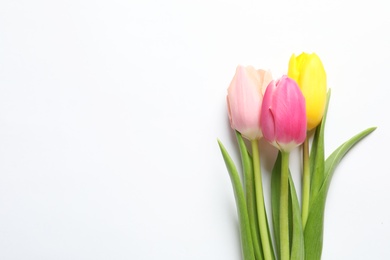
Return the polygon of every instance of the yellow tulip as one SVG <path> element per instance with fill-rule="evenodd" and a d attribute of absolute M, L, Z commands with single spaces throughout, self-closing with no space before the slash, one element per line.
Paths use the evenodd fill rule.
<path fill-rule="evenodd" d="M 322 63 L 319 57 L 314 53 L 311 54 L 303 53 L 298 56 L 292 55 L 289 62 L 288 76 L 296 81 L 304 96 L 306 101 L 307 130 L 310 130 L 314 128 L 321 122 L 325 107 L 327 87 L 326 78 L 326 74 Z"/>

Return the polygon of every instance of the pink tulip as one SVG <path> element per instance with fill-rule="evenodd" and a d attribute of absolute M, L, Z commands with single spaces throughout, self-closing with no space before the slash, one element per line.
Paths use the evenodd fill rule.
<path fill-rule="evenodd" d="M 267 88 L 263 99 L 262 108 L 262 112 L 260 122 L 264 138 L 281 151 L 288 152 L 303 143 L 306 137 L 306 125 L 307 121 L 306 117 L 305 100 L 303 95 L 296 82 L 286 76 L 284 76 L 276 82 L 272 81 Z"/>
<path fill-rule="evenodd" d="M 260 126 L 260 122 L 261 106 L 265 89 L 272 79 L 271 73 L 263 70 L 257 70 L 251 66 L 244 67 L 239 65 L 228 89 L 227 104 L 228 102 L 228 110 L 231 127 L 240 132 L 243 136 L 249 140 L 254 140 L 262 137 L 262 132 Z"/>

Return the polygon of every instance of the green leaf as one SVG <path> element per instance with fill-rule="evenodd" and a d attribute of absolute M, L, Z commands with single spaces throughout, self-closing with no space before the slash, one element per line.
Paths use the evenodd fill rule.
<path fill-rule="evenodd" d="M 325 201 L 325 195 L 319 192 L 315 198 L 310 201 L 311 206 L 304 232 L 305 254 L 305 259 L 316 260 L 320 260 L 322 251 L 323 231 L 323 224 Z"/>
<path fill-rule="evenodd" d="M 321 187 L 321 189 L 325 189 L 327 193 L 329 188 L 332 177 L 335 170 L 335 169 L 342 159 L 352 147 L 358 143 L 358 142 L 371 133 L 377 128 L 375 127 L 371 127 L 361 132 L 350 139 L 337 148 L 327 159 L 325 163 L 325 179 L 323 187 Z"/>
<path fill-rule="evenodd" d="M 324 174 L 325 178 L 316 196 L 312 197 L 310 201 L 310 209 L 307 223 L 304 231 L 305 251 L 305 259 L 316 260 L 321 258 L 323 241 L 323 235 L 324 215 L 326 199 L 331 180 L 336 167 L 340 162 L 341 160 L 352 147 L 377 128 L 373 128 L 369 128 L 361 132 L 350 139 L 337 148 L 327 159 L 325 163 L 325 169 Z"/>
<path fill-rule="evenodd" d="M 240 231 L 242 247 L 243 255 L 245 260 L 255 260 L 254 250 L 253 245 L 251 234 L 249 219 L 247 209 L 244 192 L 238 172 L 234 163 L 222 143 L 218 139 L 218 143 L 223 157 L 230 176 L 234 192 L 236 203 L 237 210 L 239 218 Z"/>
<path fill-rule="evenodd" d="M 297 195 L 291 174 L 289 176 L 289 182 L 291 205 L 291 210 L 289 218 L 291 221 L 292 227 L 291 236 L 290 241 L 291 239 L 291 259 L 296 260 L 303 260 L 305 252 L 304 249 L 304 242 L 303 229 L 301 217 L 301 212 L 298 200 Z"/>
<path fill-rule="evenodd" d="M 260 234 L 259 227 L 257 219 L 256 200 L 255 191 L 253 166 L 252 159 L 248 151 L 244 141 L 241 134 L 236 130 L 236 136 L 239 147 L 243 169 L 244 175 L 244 182 L 246 197 L 246 201 L 248 210 L 248 214 L 253 244 L 255 256 L 257 260 L 263 260 L 263 253 L 262 246 L 260 242 Z"/>
<path fill-rule="evenodd" d="M 327 114 L 328 107 L 330 99 L 331 94 L 331 90 L 329 88 L 327 96 L 326 104 L 323 117 L 319 126 L 317 126 L 315 135 L 313 140 L 310 158 L 311 185 L 310 198 L 314 197 L 318 192 L 323 183 L 324 177 L 325 158 L 324 149 L 324 132 Z M 309 210 L 310 212 L 310 207 Z"/>

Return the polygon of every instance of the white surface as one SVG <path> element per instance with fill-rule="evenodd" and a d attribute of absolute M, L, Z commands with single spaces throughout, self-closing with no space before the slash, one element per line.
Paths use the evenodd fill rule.
<path fill-rule="evenodd" d="M 349 137 L 370 126 L 378 126 L 377 130 L 348 154 L 337 170 L 328 195 L 323 259 L 390 259 L 390 252 L 387 248 L 390 240 L 389 176 L 387 149 L 390 145 L 389 94 L 390 49 L 388 3 L 384 1 L 359 2 L 354 1 L 300 2 L 291 3 L 271 1 L 92 1 L 0 1 L 0 259 L 218 259 L 233 260 L 240 259 L 236 212 L 231 184 L 216 142 L 219 137 L 236 159 L 235 144 L 227 119 L 225 100 L 226 89 L 238 64 L 250 65 L 271 70 L 276 78 L 286 73 L 288 60 L 292 53 L 315 51 L 323 59 L 332 93 L 326 135 L 327 155 Z M 268 170 L 271 163 L 263 165 Z"/>

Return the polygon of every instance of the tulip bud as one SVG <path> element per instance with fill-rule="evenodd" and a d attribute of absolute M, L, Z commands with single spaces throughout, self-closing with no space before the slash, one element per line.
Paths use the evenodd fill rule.
<path fill-rule="evenodd" d="M 253 140 L 261 138 L 262 134 L 260 126 L 260 121 L 261 107 L 264 91 L 267 86 L 272 79 L 271 73 L 263 70 L 257 70 L 250 66 L 246 67 L 238 66 L 228 89 L 227 102 L 230 123 L 232 128 L 238 131 L 246 138 L 250 140 Z"/>
<path fill-rule="evenodd" d="M 327 87 L 326 78 L 326 74 L 322 63 L 319 57 L 315 53 L 311 54 L 303 53 L 298 56 L 292 55 L 289 62 L 288 76 L 296 81 L 304 96 L 306 101 L 307 130 L 310 130 L 316 127 L 322 119 L 325 107 Z"/>
<path fill-rule="evenodd" d="M 267 88 L 263 99 L 260 123 L 263 135 L 265 139 L 280 150 L 285 152 L 289 152 L 294 148 L 303 143 L 306 137 L 306 123 L 307 125 L 305 106 L 305 100 L 303 95 L 295 81 L 285 76 L 276 81 L 276 84 L 273 80 Z"/>

